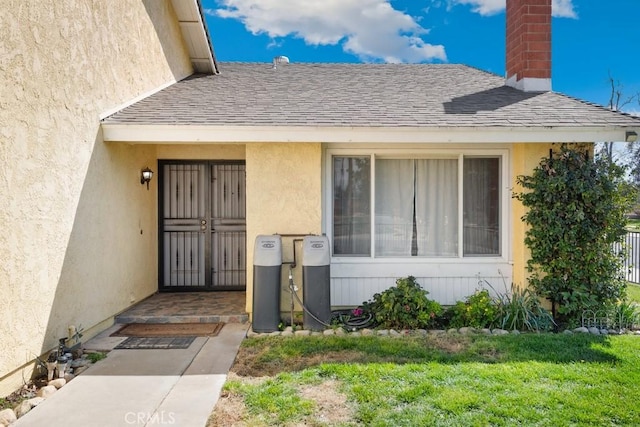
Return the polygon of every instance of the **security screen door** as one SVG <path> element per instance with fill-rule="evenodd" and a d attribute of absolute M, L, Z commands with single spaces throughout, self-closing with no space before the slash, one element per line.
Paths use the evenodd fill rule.
<path fill-rule="evenodd" d="M 246 231 L 245 198 L 245 164 L 238 162 L 185 162 L 159 161 L 159 183 L 160 187 L 159 208 L 161 215 L 159 231 L 160 241 L 160 290 L 167 291 L 244 290 L 246 283 Z"/>

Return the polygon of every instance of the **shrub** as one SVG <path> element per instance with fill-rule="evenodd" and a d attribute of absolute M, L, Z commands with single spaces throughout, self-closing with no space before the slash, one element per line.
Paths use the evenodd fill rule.
<path fill-rule="evenodd" d="M 428 298 L 428 292 L 420 287 L 413 276 L 397 279 L 395 286 L 373 296 L 373 300 L 363 303 L 363 308 L 371 313 L 377 325 L 387 328 L 402 329 L 430 328 L 434 323 L 436 318 L 442 311 L 440 304 Z"/>
<path fill-rule="evenodd" d="M 529 288 L 522 289 L 512 286 L 511 293 L 499 294 L 497 299 L 496 318 L 497 324 L 503 329 L 510 330 L 533 331 L 546 331 L 550 330 L 556 326 L 552 316 L 541 304 L 539 299 L 535 292 Z"/>
<path fill-rule="evenodd" d="M 494 323 L 496 314 L 496 306 L 494 301 L 487 290 L 479 290 L 469 297 L 464 302 L 459 301 L 451 308 L 452 314 L 450 323 L 450 327 L 456 328 L 463 327 L 485 328 L 489 327 Z"/>
<path fill-rule="evenodd" d="M 619 242 L 625 233 L 626 215 L 635 201 L 635 190 L 625 179 L 625 169 L 601 157 L 590 160 L 588 150 L 571 148 L 562 144 L 560 151 L 541 161 L 530 176 L 518 176 L 517 181 L 525 191 L 513 195 L 528 209 L 522 219 L 529 227 L 526 233 L 525 243 L 532 253 L 527 265 L 531 273 L 530 284 L 538 294 L 550 300 L 555 320 L 568 323 L 579 319 L 583 310 L 596 310 L 613 306 L 624 294 L 624 279 L 621 274 L 624 252 L 612 249 L 614 243 Z"/>
<path fill-rule="evenodd" d="M 637 303 L 623 300 L 614 307 L 614 318 L 613 327 L 619 329 L 633 329 L 640 325 L 640 308 Z"/>

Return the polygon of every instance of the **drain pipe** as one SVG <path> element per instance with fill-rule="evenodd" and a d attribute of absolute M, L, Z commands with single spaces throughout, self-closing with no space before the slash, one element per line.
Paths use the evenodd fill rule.
<path fill-rule="evenodd" d="M 300 234 L 280 234 L 280 236 L 285 237 L 294 237 L 292 241 L 293 251 L 293 261 L 283 261 L 282 264 L 285 265 L 289 265 L 289 289 L 292 294 L 290 302 L 290 321 L 292 328 L 294 324 L 294 315 L 295 307 L 294 296 L 299 302 L 299 298 L 297 298 L 297 286 L 294 285 L 293 278 L 293 269 L 297 267 L 296 242 L 303 242 L 303 239 L 295 237 L 302 237 L 307 236 Z"/>

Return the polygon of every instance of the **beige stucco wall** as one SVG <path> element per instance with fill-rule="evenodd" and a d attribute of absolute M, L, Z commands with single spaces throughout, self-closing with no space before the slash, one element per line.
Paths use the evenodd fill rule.
<path fill-rule="evenodd" d="M 513 284 L 519 287 L 526 286 L 529 275 L 526 268 L 526 263 L 530 256 L 530 252 L 524 243 L 525 235 L 527 227 L 521 220 L 526 211 L 523 205 L 517 199 L 512 199 L 512 234 L 513 238 L 512 242 L 513 260 Z M 544 143 L 536 144 L 526 143 L 528 144 L 513 144 L 512 151 L 512 178 L 513 180 L 511 184 L 514 194 L 522 192 L 523 188 L 516 182 L 518 176 L 526 175 L 530 175 L 539 164 L 541 159 L 549 156 L 549 150 L 555 147 L 553 144 Z"/>
<path fill-rule="evenodd" d="M 22 368 L 37 356 L 54 347 L 59 337 L 66 336 L 68 325 L 82 326 L 87 330 L 155 291 L 157 287 L 157 231 L 155 181 L 150 192 L 139 181 L 140 168 L 155 163 L 155 147 L 104 144 L 99 129 L 100 115 L 141 95 L 191 74 L 192 70 L 170 2 L 166 0 L 125 0 L 111 1 L 58 0 L 54 1 L 11 1 L 0 9 L 0 188 L 0 222 L 4 231 L 0 235 L 0 309 L 3 325 L 0 335 L 0 397 L 22 384 Z"/>
<path fill-rule="evenodd" d="M 245 160 L 245 144 L 208 144 L 206 145 L 158 145 L 156 149 L 157 158 L 163 160 Z"/>
<path fill-rule="evenodd" d="M 247 311 L 252 312 L 253 253 L 256 236 L 263 234 L 321 234 L 322 153 L 321 144 L 314 143 L 298 144 L 286 144 L 260 143 L 262 144 L 248 144 L 246 148 L 247 222 Z M 283 259 L 290 262 L 293 258 L 293 237 L 284 237 L 283 242 Z M 281 293 L 281 310 L 287 312 L 291 298 L 289 292 L 285 290 Z M 294 270 L 294 281 L 301 288 L 301 267 Z M 288 271 L 284 267 L 282 286 L 286 290 Z M 300 254 L 301 247 L 297 246 L 297 253 Z"/>

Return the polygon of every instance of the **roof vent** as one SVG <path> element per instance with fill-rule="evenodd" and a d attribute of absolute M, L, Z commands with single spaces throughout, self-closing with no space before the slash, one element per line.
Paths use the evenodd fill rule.
<path fill-rule="evenodd" d="M 273 58 L 273 69 L 277 69 L 277 65 L 282 64 L 287 64 L 290 62 L 288 57 L 286 56 L 277 56 Z"/>

